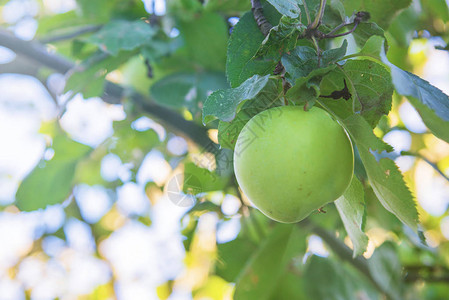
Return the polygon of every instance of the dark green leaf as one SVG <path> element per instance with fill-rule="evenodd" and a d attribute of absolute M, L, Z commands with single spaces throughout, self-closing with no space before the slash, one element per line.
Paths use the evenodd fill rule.
<path fill-rule="evenodd" d="M 234 149 L 239 133 L 247 122 L 254 116 L 260 112 L 269 108 L 282 105 L 282 99 L 280 99 L 280 88 L 276 80 L 270 80 L 261 92 L 251 101 L 245 103 L 234 119 L 230 122 L 220 121 L 218 128 L 218 139 L 221 146 L 225 148 Z"/>
<path fill-rule="evenodd" d="M 233 0 L 210 0 L 205 3 L 205 9 L 211 11 L 224 12 L 229 14 L 230 15 L 236 15 L 242 11 L 247 11 L 251 9 L 251 4 L 249 1 Z"/>
<path fill-rule="evenodd" d="M 295 47 L 299 36 L 306 28 L 298 19 L 294 19 L 284 16 L 280 20 L 279 24 L 273 27 L 269 32 L 267 37 L 265 38 L 255 56 L 256 59 L 260 57 L 264 57 L 266 59 L 271 59 L 274 61 L 278 61 L 282 54 L 289 51 Z"/>
<path fill-rule="evenodd" d="M 287 91 L 286 96 L 288 100 L 300 105 L 308 103 L 311 107 L 320 93 L 320 89 L 319 85 L 322 77 L 336 68 L 336 64 L 332 64 L 327 67 L 315 69 L 305 77 L 299 77 L 295 82 L 294 86 Z"/>
<path fill-rule="evenodd" d="M 228 87 L 224 73 L 218 72 L 178 72 L 165 77 L 153 84 L 150 91 L 153 98 L 158 103 L 176 108 L 185 107 L 194 113 L 199 109 L 199 105 L 214 91 L 220 89 L 224 89 Z"/>
<path fill-rule="evenodd" d="M 364 194 L 363 186 L 358 179 L 354 176 L 350 185 L 343 195 L 335 201 L 335 204 L 348 234 L 353 244 L 354 257 L 358 255 L 362 255 L 365 251 L 368 244 L 368 238 L 363 231 L 363 222 L 365 209 Z"/>
<path fill-rule="evenodd" d="M 373 278 L 376 282 L 384 291 L 388 291 L 391 298 L 396 300 L 403 299 L 402 292 L 403 291 L 401 269 L 401 264 L 393 244 L 389 242 L 386 242 L 377 248 L 372 256 L 368 261 L 368 266 Z"/>
<path fill-rule="evenodd" d="M 151 44 L 152 38 L 157 32 L 155 28 L 142 20 L 132 21 L 116 20 L 108 23 L 97 32 L 86 40 L 99 46 L 101 50 L 111 54 L 111 55 L 116 56 L 122 50 L 130 51 L 147 44 Z"/>
<path fill-rule="evenodd" d="M 296 270 L 292 270 L 285 272 L 279 280 L 276 288 L 269 299 L 272 300 L 304 300 L 308 299 L 307 295 L 303 292 L 305 291 L 304 277 L 301 271 Z"/>
<path fill-rule="evenodd" d="M 381 65 L 369 60 L 350 60 L 340 69 L 343 73 L 354 102 L 354 107 L 356 112 L 361 114 L 368 122 L 374 128 L 382 115 L 386 115 L 390 112 L 393 90 L 393 86 L 391 82 L 391 78 L 389 72 Z"/>
<path fill-rule="evenodd" d="M 255 75 L 236 88 L 216 91 L 209 96 L 206 100 L 203 107 L 203 124 L 207 123 L 215 118 L 228 122 L 233 120 L 239 108 L 246 101 L 255 98 L 266 85 L 269 79 L 269 75 L 261 77 L 257 75 Z"/>
<path fill-rule="evenodd" d="M 284 273 L 291 262 L 293 257 L 300 253 L 302 256 L 302 249 L 305 249 L 304 237 L 301 235 L 298 227 L 294 225 L 287 225 L 278 223 L 273 229 L 265 242 L 261 245 L 259 249 L 247 263 L 243 271 L 237 280 L 235 290 L 234 299 L 238 300 L 243 299 L 258 299 L 262 300 L 266 299 L 270 299 L 278 284 L 278 281 Z"/>
<path fill-rule="evenodd" d="M 369 22 L 365 22 L 367 23 L 360 23 L 357 27 L 353 34 L 356 43 L 359 47 L 363 47 L 367 40 L 371 37 L 375 35 L 379 36 L 384 37 L 384 30 L 381 28 L 375 23 Z"/>
<path fill-rule="evenodd" d="M 77 3 L 84 18 L 91 17 L 89 18 L 94 18 L 99 22 L 106 22 L 109 18 L 112 11 L 114 7 L 114 1 L 108 0 L 98 0 L 94 1 L 88 0 L 76 0 Z M 78 18 L 81 19 L 79 15 L 78 13 Z"/>
<path fill-rule="evenodd" d="M 313 255 L 307 262 L 306 271 L 304 275 L 304 285 L 309 299 L 343 300 L 375 299 L 379 299 L 379 296 L 359 275 L 346 268 L 341 263 L 337 263 L 330 258 L 324 258 Z"/>
<path fill-rule="evenodd" d="M 294 84 L 296 79 L 307 76 L 313 71 L 320 68 L 324 68 L 337 61 L 345 55 L 347 47 L 347 42 L 345 39 L 341 47 L 324 51 L 320 57 L 319 62 L 316 51 L 312 48 L 307 46 L 301 46 L 297 47 L 288 54 L 285 54 L 282 58 L 282 63 L 287 73 L 287 77 L 291 84 Z"/>
<path fill-rule="evenodd" d="M 248 12 L 242 17 L 233 29 L 231 37 L 230 37 L 227 51 L 226 72 L 231 87 L 237 87 L 254 74 L 263 75 L 269 74 L 276 66 L 277 62 L 270 59 L 266 60 L 262 59 L 255 60 L 253 58 L 259 49 L 264 38 L 257 25 L 251 12 Z"/>
<path fill-rule="evenodd" d="M 398 0 L 394 1 L 386 0 L 379 0 L 375 1 L 369 0 L 347 0 L 343 2 L 346 10 L 346 12 L 361 11 L 366 11 L 370 13 L 371 19 L 382 27 L 382 28 L 387 29 L 389 25 L 396 15 L 403 9 L 409 6 L 412 0 Z"/>
<path fill-rule="evenodd" d="M 245 265 L 250 258 L 257 249 L 256 245 L 251 242 L 247 239 L 243 238 L 238 238 L 227 243 L 219 244 L 217 247 L 217 259 L 216 274 L 220 276 L 224 279 L 229 282 L 235 282 L 238 276 L 245 266 Z"/>
<path fill-rule="evenodd" d="M 414 5 L 410 5 L 407 9 L 403 10 L 394 20 L 391 24 L 388 30 L 389 35 L 393 38 L 389 40 L 394 42 L 399 46 L 407 48 L 412 40 L 414 32 L 419 27 L 420 19 L 420 13 L 419 15 L 420 8 L 415 7 Z"/>
<path fill-rule="evenodd" d="M 356 296 L 356 290 L 352 280 L 348 280 L 348 275 L 343 268 L 328 258 L 324 258 L 313 255 L 307 262 L 306 272 L 304 276 L 306 291 L 310 299 L 345 300 L 357 299 Z"/>
<path fill-rule="evenodd" d="M 223 18 L 219 15 L 215 13 L 203 13 L 192 21 L 190 21 L 181 23 L 179 28 L 182 36 L 184 39 L 186 49 L 191 60 L 199 64 L 206 69 L 219 70 L 223 70 L 226 60 L 226 48 L 228 40 L 228 31 L 227 26 Z"/>
<path fill-rule="evenodd" d="M 16 204 L 19 209 L 23 211 L 30 211 L 44 208 L 48 205 L 52 205 L 63 202 L 69 195 L 72 188 L 75 171 L 78 161 L 88 153 L 92 148 L 76 142 L 63 135 L 59 135 L 54 138 L 52 147 L 55 153 L 53 158 L 48 161 L 43 161 L 37 166 L 31 172 L 20 185 L 16 195 Z"/>

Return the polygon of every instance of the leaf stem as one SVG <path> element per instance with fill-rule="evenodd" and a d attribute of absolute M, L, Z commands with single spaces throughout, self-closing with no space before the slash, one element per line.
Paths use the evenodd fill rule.
<path fill-rule="evenodd" d="M 308 26 L 310 30 L 314 30 L 314 29 L 318 28 L 321 23 L 322 19 L 324 15 L 325 8 L 327 0 L 320 0 L 320 6 L 319 11 L 315 17 L 313 23 Z M 305 3 L 305 0 L 304 1 Z"/>
<path fill-rule="evenodd" d="M 54 36 L 43 38 L 38 41 L 41 43 L 52 43 L 72 39 L 84 34 L 88 33 L 92 33 L 97 31 L 102 28 L 102 25 L 90 25 L 78 29 L 72 32 L 66 34 Z"/>
<path fill-rule="evenodd" d="M 307 19 L 307 24 L 310 25 L 311 21 L 310 15 L 309 13 L 308 6 L 306 2 L 306 0 L 303 0 L 303 3 Z"/>
<path fill-rule="evenodd" d="M 315 36 L 312 35 L 311 38 L 316 49 L 317 53 L 317 65 L 318 69 L 320 67 L 321 55 L 321 48 L 320 48 L 318 43 L 315 37 Z"/>

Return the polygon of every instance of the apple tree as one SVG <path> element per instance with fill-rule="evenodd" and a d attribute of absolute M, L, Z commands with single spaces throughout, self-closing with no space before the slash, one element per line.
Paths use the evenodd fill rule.
<path fill-rule="evenodd" d="M 183 289 L 191 299 L 446 299 L 449 294 L 449 102 L 448 71 L 449 16 L 448 2 L 443 0 L 244 0 L 179 0 L 155 1 L 79 0 L 66 10 L 51 10 L 48 1 L 32 1 L 37 9 L 27 17 L 36 21 L 37 29 L 32 39 L 20 39 L 19 20 L 1 19 L 0 45 L 16 54 L 14 59 L 0 65 L 0 74 L 20 74 L 36 78 L 46 88 L 58 112 L 54 119 L 42 124 L 40 132 L 48 143 L 40 161 L 19 183 L 13 202 L 1 208 L 16 215 L 60 205 L 67 216 L 87 223 L 94 237 L 98 259 L 108 261 L 100 246 L 127 222 L 135 222 L 150 228 L 161 216 L 151 210 L 161 203 L 168 203 L 171 210 L 179 214 L 177 234 L 182 237 L 184 270 L 158 281 L 153 293 L 161 299 L 177 299 L 176 292 Z M 124 117 L 113 122 L 113 133 L 93 145 L 67 131 L 62 122 L 75 98 L 96 98 L 123 111 Z M 113 201 L 129 183 L 144 192 L 150 208 L 144 212 L 125 214 L 115 203 L 97 220 L 90 222 L 84 218 L 76 193 L 80 186 L 102 187 Z M 24 257 L 45 253 L 39 241 L 50 235 L 65 240 L 63 229 L 40 234 Z M 117 296 L 116 278 L 89 294 L 98 300 Z M 105 176 L 105 161 L 112 155 L 126 171 L 127 176 Z M 151 177 L 143 176 L 148 154 L 158 152 L 159 162 L 153 161 Z M 20 0 L 0 1 L 4 12 Z M 444 204 L 443 208 L 431 210 L 432 201 Z M 445 58 L 439 63 L 429 63 L 436 56 Z M 233 227 L 225 239 L 218 235 Z M 143 129 L 138 126 L 144 119 L 149 125 Z M 186 145 L 187 151 L 178 151 L 179 144 Z"/>

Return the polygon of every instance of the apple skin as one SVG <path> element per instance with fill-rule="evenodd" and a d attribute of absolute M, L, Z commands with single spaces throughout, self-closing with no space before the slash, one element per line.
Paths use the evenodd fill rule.
<path fill-rule="evenodd" d="M 325 111 L 313 106 L 308 112 L 299 106 L 283 106 L 269 109 L 262 112 L 253 117 L 243 128 L 237 140 L 234 155 L 234 169 L 237 180 L 243 192 L 260 211 L 273 220 L 284 223 L 296 223 L 307 217 L 310 213 L 335 200 L 343 194 L 351 182 L 354 165 L 354 156 L 351 142 L 344 128 Z"/>

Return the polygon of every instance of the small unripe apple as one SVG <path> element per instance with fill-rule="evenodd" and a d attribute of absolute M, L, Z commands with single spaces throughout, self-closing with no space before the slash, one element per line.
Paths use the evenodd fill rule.
<path fill-rule="evenodd" d="M 325 111 L 313 106 L 308 112 L 298 106 L 284 106 L 269 109 L 262 112 L 253 117 L 244 127 L 238 137 L 234 154 L 234 167 L 237 180 L 243 192 L 259 210 L 272 219 L 285 223 L 292 223 L 300 221 L 316 210 L 340 197 L 345 191 L 351 182 L 354 164 L 354 158 L 352 144 L 344 128 Z"/>

